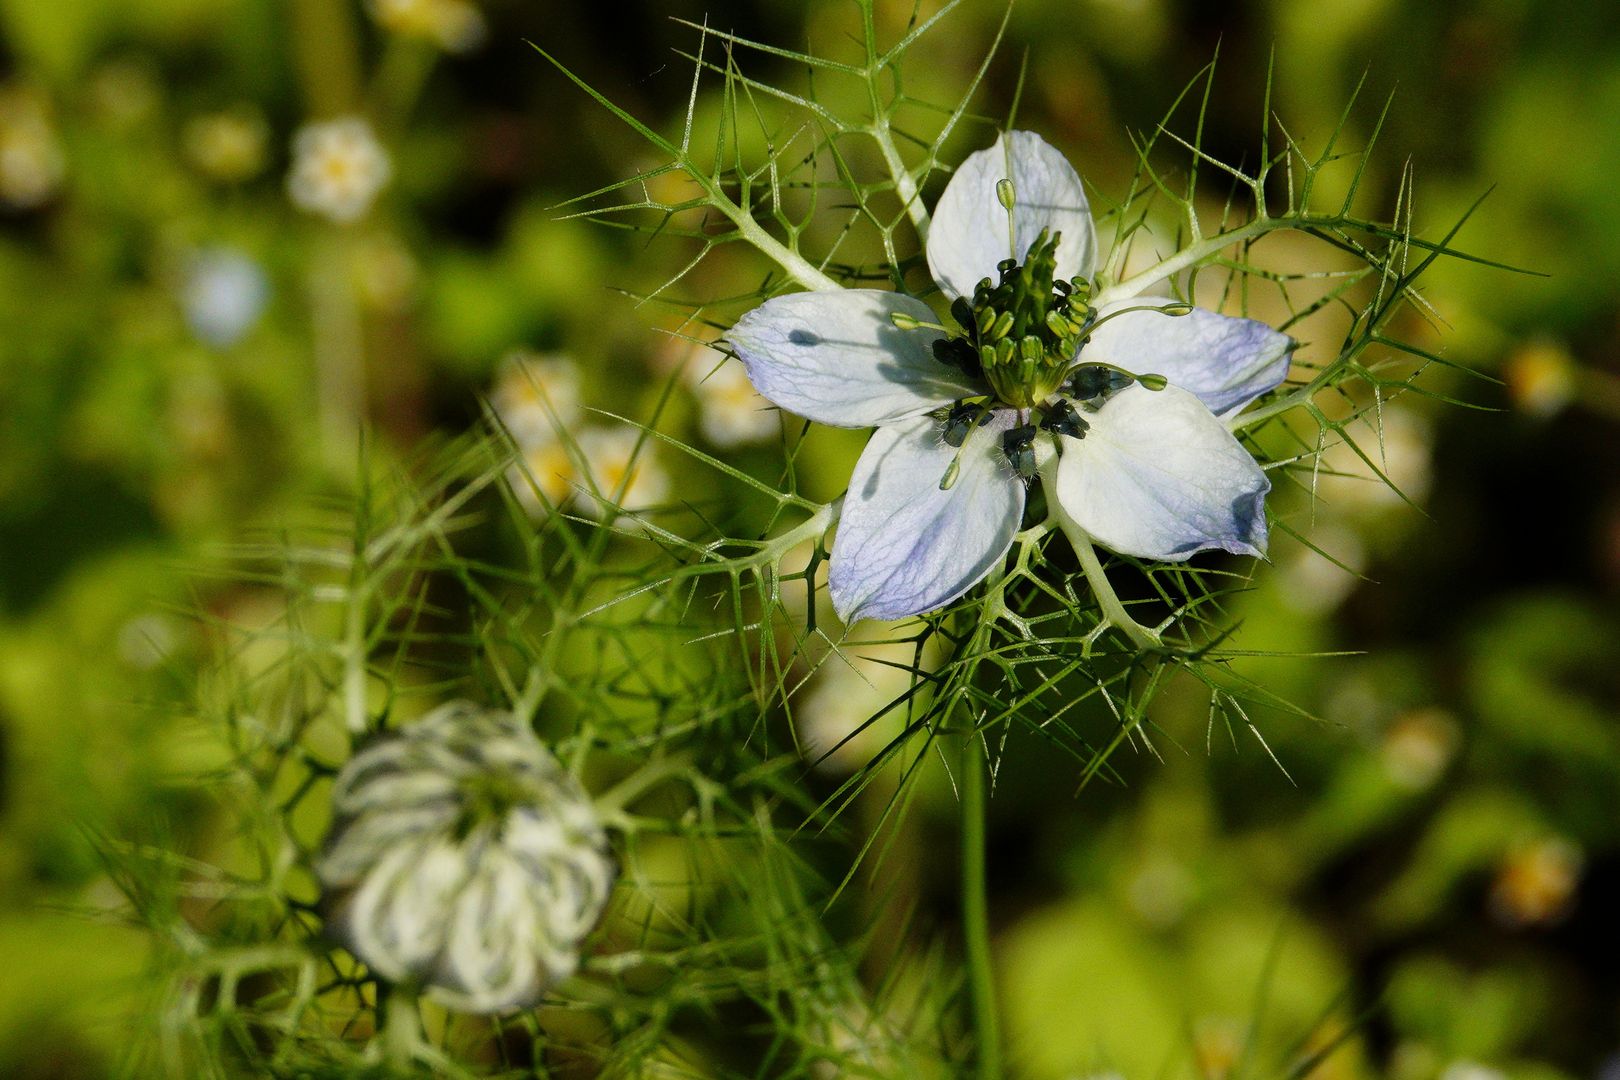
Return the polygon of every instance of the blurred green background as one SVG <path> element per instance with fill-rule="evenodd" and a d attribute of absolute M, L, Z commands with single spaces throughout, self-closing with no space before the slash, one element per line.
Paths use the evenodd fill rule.
<path fill-rule="evenodd" d="M 1120 193 L 1134 165 L 1128 133 L 1151 129 L 1187 81 L 1220 49 L 1205 148 L 1227 161 L 1253 160 L 1272 49 L 1277 113 L 1305 141 L 1322 138 L 1365 73 L 1368 88 L 1348 135 L 1365 139 L 1385 93 L 1397 91 L 1364 204 L 1387 214 L 1405 161 L 1414 165 L 1417 225 L 1433 236 L 1494 185 L 1460 246 L 1547 275 L 1525 278 L 1449 262 L 1425 279 L 1448 357 L 1501 381 L 1434 373 L 1430 386 L 1486 407 L 1475 411 L 1404 399 L 1385 409 L 1387 468 L 1417 507 L 1368 482 L 1326 481 L 1321 506 L 1275 505 L 1362 580 L 1281 539 L 1242 615 L 1241 647 L 1358 654 L 1256 662 L 1249 673 L 1324 720 L 1266 719 L 1260 741 L 1207 734 L 1206 701 L 1171 691 L 1156 705 L 1163 761 L 1127 750 L 1114 760 L 1127 785 L 1074 791 L 1059 762 L 1029 754 L 992 803 L 993 911 L 1012 1055 L 1029 1077 L 1150 1076 L 1183 1051 L 1211 1078 L 1230 1075 L 1249 1025 L 1304 1032 L 1341 992 L 1357 1033 L 1316 1076 L 1595 1077 L 1620 1063 L 1620 695 L 1620 203 L 1620 19 L 1611 5 L 1543 0 L 1178 3 L 1167 0 L 1019 0 L 980 105 L 1004 113 L 1029 50 L 1020 122 L 1060 145 L 1099 192 Z M 551 354 L 585 403 L 645 418 L 679 355 L 618 287 L 644 290 L 670 277 L 690 253 L 558 215 L 551 206 L 650 165 L 644 148 L 524 44 L 532 38 L 656 128 L 678 124 L 690 70 L 671 50 L 693 45 L 678 15 L 771 43 L 837 47 L 856 17 L 847 2 L 416 0 L 366 5 L 340 0 L 0 0 L 0 959 L 0 1076 L 99 1076 L 113 1063 L 147 963 L 142 934 L 119 924 L 94 840 L 187 811 L 188 719 L 178 708 L 210 650 L 204 615 L 252 622 L 261 594 L 214 578 L 224 544 L 347 487 L 362 423 L 387 457 L 475 424 L 513 349 Z M 311 119 L 368 115 L 392 168 L 375 208 L 344 226 L 295 207 L 286 187 L 294 134 Z M 699 446 L 768 475 L 777 432 L 737 421 L 748 388 L 683 385 L 661 423 Z M 1001 21 L 1001 4 L 967 0 L 933 43 L 910 91 L 948 101 L 970 78 Z M 911 3 L 884 0 L 881 33 L 902 33 Z M 805 485 L 830 497 L 842 481 L 832 467 Z"/>

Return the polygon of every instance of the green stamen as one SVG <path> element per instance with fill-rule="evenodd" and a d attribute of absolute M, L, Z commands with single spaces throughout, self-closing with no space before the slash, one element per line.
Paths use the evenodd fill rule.
<path fill-rule="evenodd" d="M 1025 410 L 1046 401 L 1062 384 L 1081 343 L 1089 314 L 1089 286 L 1082 281 L 1056 282 L 1056 251 L 1061 235 L 1043 229 L 1021 264 L 1009 258 L 998 266 L 999 283 L 981 280 L 970 303 L 964 297 L 953 304 L 953 312 L 976 351 L 986 379 L 1001 402 Z M 1010 197 L 1011 185 L 997 187 L 1005 202 Z"/>

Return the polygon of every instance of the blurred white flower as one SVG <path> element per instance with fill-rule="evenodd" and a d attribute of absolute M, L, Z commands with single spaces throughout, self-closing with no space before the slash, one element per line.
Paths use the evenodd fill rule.
<path fill-rule="evenodd" d="M 802 693 L 793 714 L 802 757 L 821 773 L 837 776 L 850 775 L 873 760 L 903 729 L 908 711 L 904 702 L 878 716 L 905 695 L 912 683 L 910 668 L 916 661 L 916 648 L 908 643 L 885 643 L 851 648 L 826 658 Z"/>
<path fill-rule="evenodd" d="M 1440 1074 L 1440 1080 L 1508 1080 L 1507 1075 L 1501 1071 L 1473 1061 L 1460 1060 L 1450 1063 Z"/>
<path fill-rule="evenodd" d="M 179 641 L 174 618 L 158 614 L 145 614 L 130 619 L 119 628 L 116 639 L 116 649 L 121 660 L 137 671 L 152 671 L 168 660 L 176 651 Z"/>
<path fill-rule="evenodd" d="M 1367 564 L 1366 548 L 1358 536 L 1349 529 L 1323 522 L 1311 533 L 1313 547 L 1297 542 L 1288 545 L 1285 556 L 1279 559 L 1279 582 L 1282 601 L 1290 608 L 1304 615 L 1321 616 L 1336 610 L 1355 589 Z"/>
<path fill-rule="evenodd" d="M 229 248 L 210 248 L 194 253 L 187 265 L 180 298 L 186 321 L 193 334 L 205 343 L 218 348 L 228 347 L 239 341 L 258 322 L 269 296 L 268 279 L 259 264 L 244 254 Z"/>
<path fill-rule="evenodd" d="M 1431 486 L 1433 439 L 1430 423 L 1422 416 L 1401 406 L 1385 406 L 1380 412 L 1370 412 L 1348 426 L 1348 433 L 1373 465 L 1412 502 L 1422 504 Z M 1374 473 L 1353 447 L 1341 441 L 1329 447 L 1322 455 L 1322 474 L 1317 483 L 1317 493 L 1330 510 L 1348 513 L 1356 510 L 1405 505 L 1402 497 Z"/>
<path fill-rule="evenodd" d="M 579 369 L 572 360 L 564 356 L 539 354 L 517 349 L 503 359 L 490 398 L 491 406 L 522 451 L 543 442 L 555 441 L 562 430 L 573 429 L 581 420 Z"/>
<path fill-rule="evenodd" d="M 149 60 L 130 57 L 109 61 L 99 66 L 89 78 L 87 97 L 100 118 L 119 128 L 129 129 L 154 119 L 162 105 L 163 89 L 160 76 Z"/>
<path fill-rule="evenodd" d="M 669 479 L 654 457 L 652 440 L 643 440 L 640 431 L 625 427 L 593 427 L 580 431 L 576 439 L 579 455 L 589 473 L 581 494 L 580 508 L 583 513 L 600 520 L 613 513 L 614 505 L 625 511 L 613 515 L 613 524 L 626 525 L 634 521 L 632 514 L 644 511 L 666 501 L 669 493 Z"/>
<path fill-rule="evenodd" d="M 335 120 L 309 124 L 298 131 L 293 140 L 293 163 L 287 182 L 289 196 L 298 207 L 342 224 L 356 221 L 366 213 L 393 175 L 390 159 L 367 121 L 354 116 Z"/>
<path fill-rule="evenodd" d="M 487 24 L 480 10 L 467 0 L 370 0 L 368 6 L 373 19 L 386 30 L 406 36 L 427 40 L 452 53 L 467 52 L 482 44 L 487 35 Z"/>
<path fill-rule="evenodd" d="M 766 441 L 777 436 L 781 429 L 779 414 L 775 407 L 755 390 L 742 364 L 727 361 L 716 366 L 717 353 L 695 356 L 685 367 L 685 378 L 699 406 L 700 428 L 705 438 L 714 446 L 728 448 Z"/>
<path fill-rule="evenodd" d="M 1383 737 L 1381 757 L 1386 774 L 1395 785 L 1414 793 L 1427 789 L 1438 779 L 1452 759 L 1461 740 L 1457 721 L 1447 712 L 1438 708 L 1425 708 L 1404 713 L 1393 722 Z"/>
<path fill-rule="evenodd" d="M 333 789 L 334 824 L 317 871 L 331 898 L 330 932 L 383 979 L 426 986 L 429 995 L 460 1011 L 486 1013 L 533 1005 L 544 991 L 577 970 L 581 942 L 602 915 L 615 874 L 604 833 L 589 797 L 529 729 L 510 714 L 457 701 L 373 742 L 353 756 L 339 773 Z"/>
<path fill-rule="evenodd" d="M 20 87 L 0 87 L 0 203 L 16 209 L 33 209 L 47 202 L 58 190 L 65 172 L 65 158 L 42 101 L 38 96 Z"/>
<path fill-rule="evenodd" d="M 1197 1023 L 1193 1035 L 1193 1054 L 1198 1075 L 1206 1080 L 1225 1080 L 1243 1059 L 1245 1047 L 1242 1035 L 1243 1026 L 1234 1020 L 1224 1017 L 1208 1017 Z"/>
<path fill-rule="evenodd" d="M 241 182 L 258 174 L 264 167 L 268 150 L 269 128 L 262 114 L 253 107 L 246 105 L 195 117 L 186 123 L 182 136 L 183 152 L 193 166 L 211 179 L 226 183 Z"/>
<path fill-rule="evenodd" d="M 518 501 L 532 518 L 539 518 L 558 508 L 573 494 L 578 478 L 578 469 L 566 442 L 560 437 L 553 436 L 534 440 L 521 448 L 521 458 L 508 469 L 507 479 Z"/>
<path fill-rule="evenodd" d="M 421 276 L 421 270 L 416 259 L 403 241 L 392 232 L 371 232 L 353 245 L 354 278 L 361 300 L 372 310 L 395 314 L 405 311 L 415 298 Z"/>
<path fill-rule="evenodd" d="M 1148 852 L 1127 879 L 1127 899 L 1132 910 L 1147 924 L 1156 929 L 1167 929 L 1179 923 L 1189 908 L 1196 886 L 1192 873 L 1182 862 L 1166 852 Z"/>
<path fill-rule="evenodd" d="M 1564 409 L 1574 398 L 1576 387 L 1575 362 L 1565 348 L 1551 341 L 1539 340 L 1525 344 L 1508 358 L 1504 373 L 1509 395 L 1515 407 L 1532 416 L 1543 419 L 1551 417 Z"/>
<path fill-rule="evenodd" d="M 1500 923 L 1516 927 L 1553 924 L 1563 919 L 1572 909 L 1584 862 L 1583 852 L 1573 843 L 1561 837 L 1546 837 L 1527 844 L 1521 844 L 1508 852 L 1498 867 L 1490 895 L 1490 910 Z"/>

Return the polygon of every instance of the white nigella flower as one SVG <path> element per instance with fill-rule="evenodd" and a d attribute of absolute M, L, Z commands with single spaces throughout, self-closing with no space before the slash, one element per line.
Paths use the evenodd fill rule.
<path fill-rule="evenodd" d="M 332 791 L 335 821 L 317 872 L 331 896 L 331 931 L 381 978 L 420 987 L 455 1010 L 486 1013 L 533 1005 L 544 991 L 577 969 L 580 943 L 600 918 L 615 874 L 605 835 L 589 798 L 528 728 L 509 714 L 454 701 L 361 749 L 342 769 Z"/>
<path fill-rule="evenodd" d="M 899 618 L 938 608 L 964 593 L 1004 559 L 1019 527 L 1029 479 L 1040 473 L 1054 517 L 1108 549 L 1138 557 L 1180 562 L 1207 548 L 1263 556 L 1267 537 L 1263 505 L 1270 482 L 1223 422 L 1285 378 L 1292 340 L 1261 323 L 1155 299 L 1092 306 L 1090 278 L 1096 266 L 1095 231 L 1080 178 L 1064 158 L 1034 133 L 1014 131 L 960 165 L 936 207 L 927 244 L 929 270 L 950 303 L 954 326 L 941 326 L 926 302 L 897 292 L 857 289 L 780 295 L 744 316 L 726 336 L 759 392 L 782 408 L 830 426 L 878 428 L 853 472 L 832 552 L 829 588 L 844 621 Z"/>
<path fill-rule="evenodd" d="M 342 224 L 356 221 L 366 213 L 392 176 L 391 160 L 366 121 L 354 116 L 306 125 L 295 134 L 293 145 L 293 165 L 287 181 L 289 196 L 298 207 Z"/>

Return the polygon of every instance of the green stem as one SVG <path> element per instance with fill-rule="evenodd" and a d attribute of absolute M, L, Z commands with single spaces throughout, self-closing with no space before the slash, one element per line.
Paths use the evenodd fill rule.
<path fill-rule="evenodd" d="M 923 204 L 917 184 L 910 171 L 906 166 L 893 139 L 887 115 L 880 112 L 869 132 L 877 144 L 894 183 L 896 195 L 903 205 L 912 223 L 920 244 L 926 244 L 931 223 L 929 210 Z M 874 99 L 874 109 L 879 107 Z"/>
<path fill-rule="evenodd" d="M 806 289 L 813 291 L 835 291 L 842 288 L 839 283 L 821 271 L 796 251 L 771 236 L 754 218 L 751 214 L 726 196 L 717 185 L 688 172 L 703 185 L 718 210 L 733 222 L 741 236 L 759 251 L 775 261 Z"/>
<path fill-rule="evenodd" d="M 329 0 L 294 0 L 289 6 L 291 40 L 296 44 L 295 58 L 305 99 L 311 114 L 317 117 L 330 117 L 352 112 L 360 106 L 362 96 L 358 36 L 349 5 L 334 3 Z"/>
<path fill-rule="evenodd" d="M 395 984 L 383 990 L 383 1028 L 382 1035 L 384 1059 L 389 1066 L 405 1072 L 413 1067 L 422 1043 L 422 1029 L 417 1007 L 417 995 L 414 990 Z"/>
<path fill-rule="evenodd" d="M 1154 285 L 1217 254 L 1228 247 L 1280 228 L 1297 227 L 1297 223 L 1289 219 L 1260 218 L 1245 225 L 1193 244 L 1165 260 L 1131 277 L 1100 291 L 1093 301 L 1094 306 L 1101 307 L 1112 302 L 1133 297 Z"/>
<path fill-rule="evenodd" d="M 961 760 L 961 903 L 973 1023 L 976 1036 L 976 1074 L 979 1080 L 998 1080 L 1002 1076 L 999 1024 L 989 930 L 986 863 L 986 772 L 988 764 L 982 740 L 977 732 L 971 731 L 966 735 Z"/>
<path fill-rule="evenodd" d="M 318 242 L 309 285 L 313 327 L 318 419 L 329 466 L 341 474 L 352 468 L 364 415 L 366 388 L 363 321 L 349 269 L 349 255 L 345 238 L 326 229 L 327 234 Z"/>
<path fill-rule="evenodd" d="M 1133 644 L 1144 650 L 1161 650 L 1164 646 L 1158 633 L 1136 621 L 1127 611 L 1109 581 L 1089 535 L 1063 508 L 1060 500 L 1055 497 L 1057 458 L 1055 454 L 1043 463 L 1041 474 L 1048 496 L 1050 521 L 1055 522 L 1068 538 L 1077 555 L 1083 572 L 1096 598 L 1105 624 L 1120 630 Z"/>

